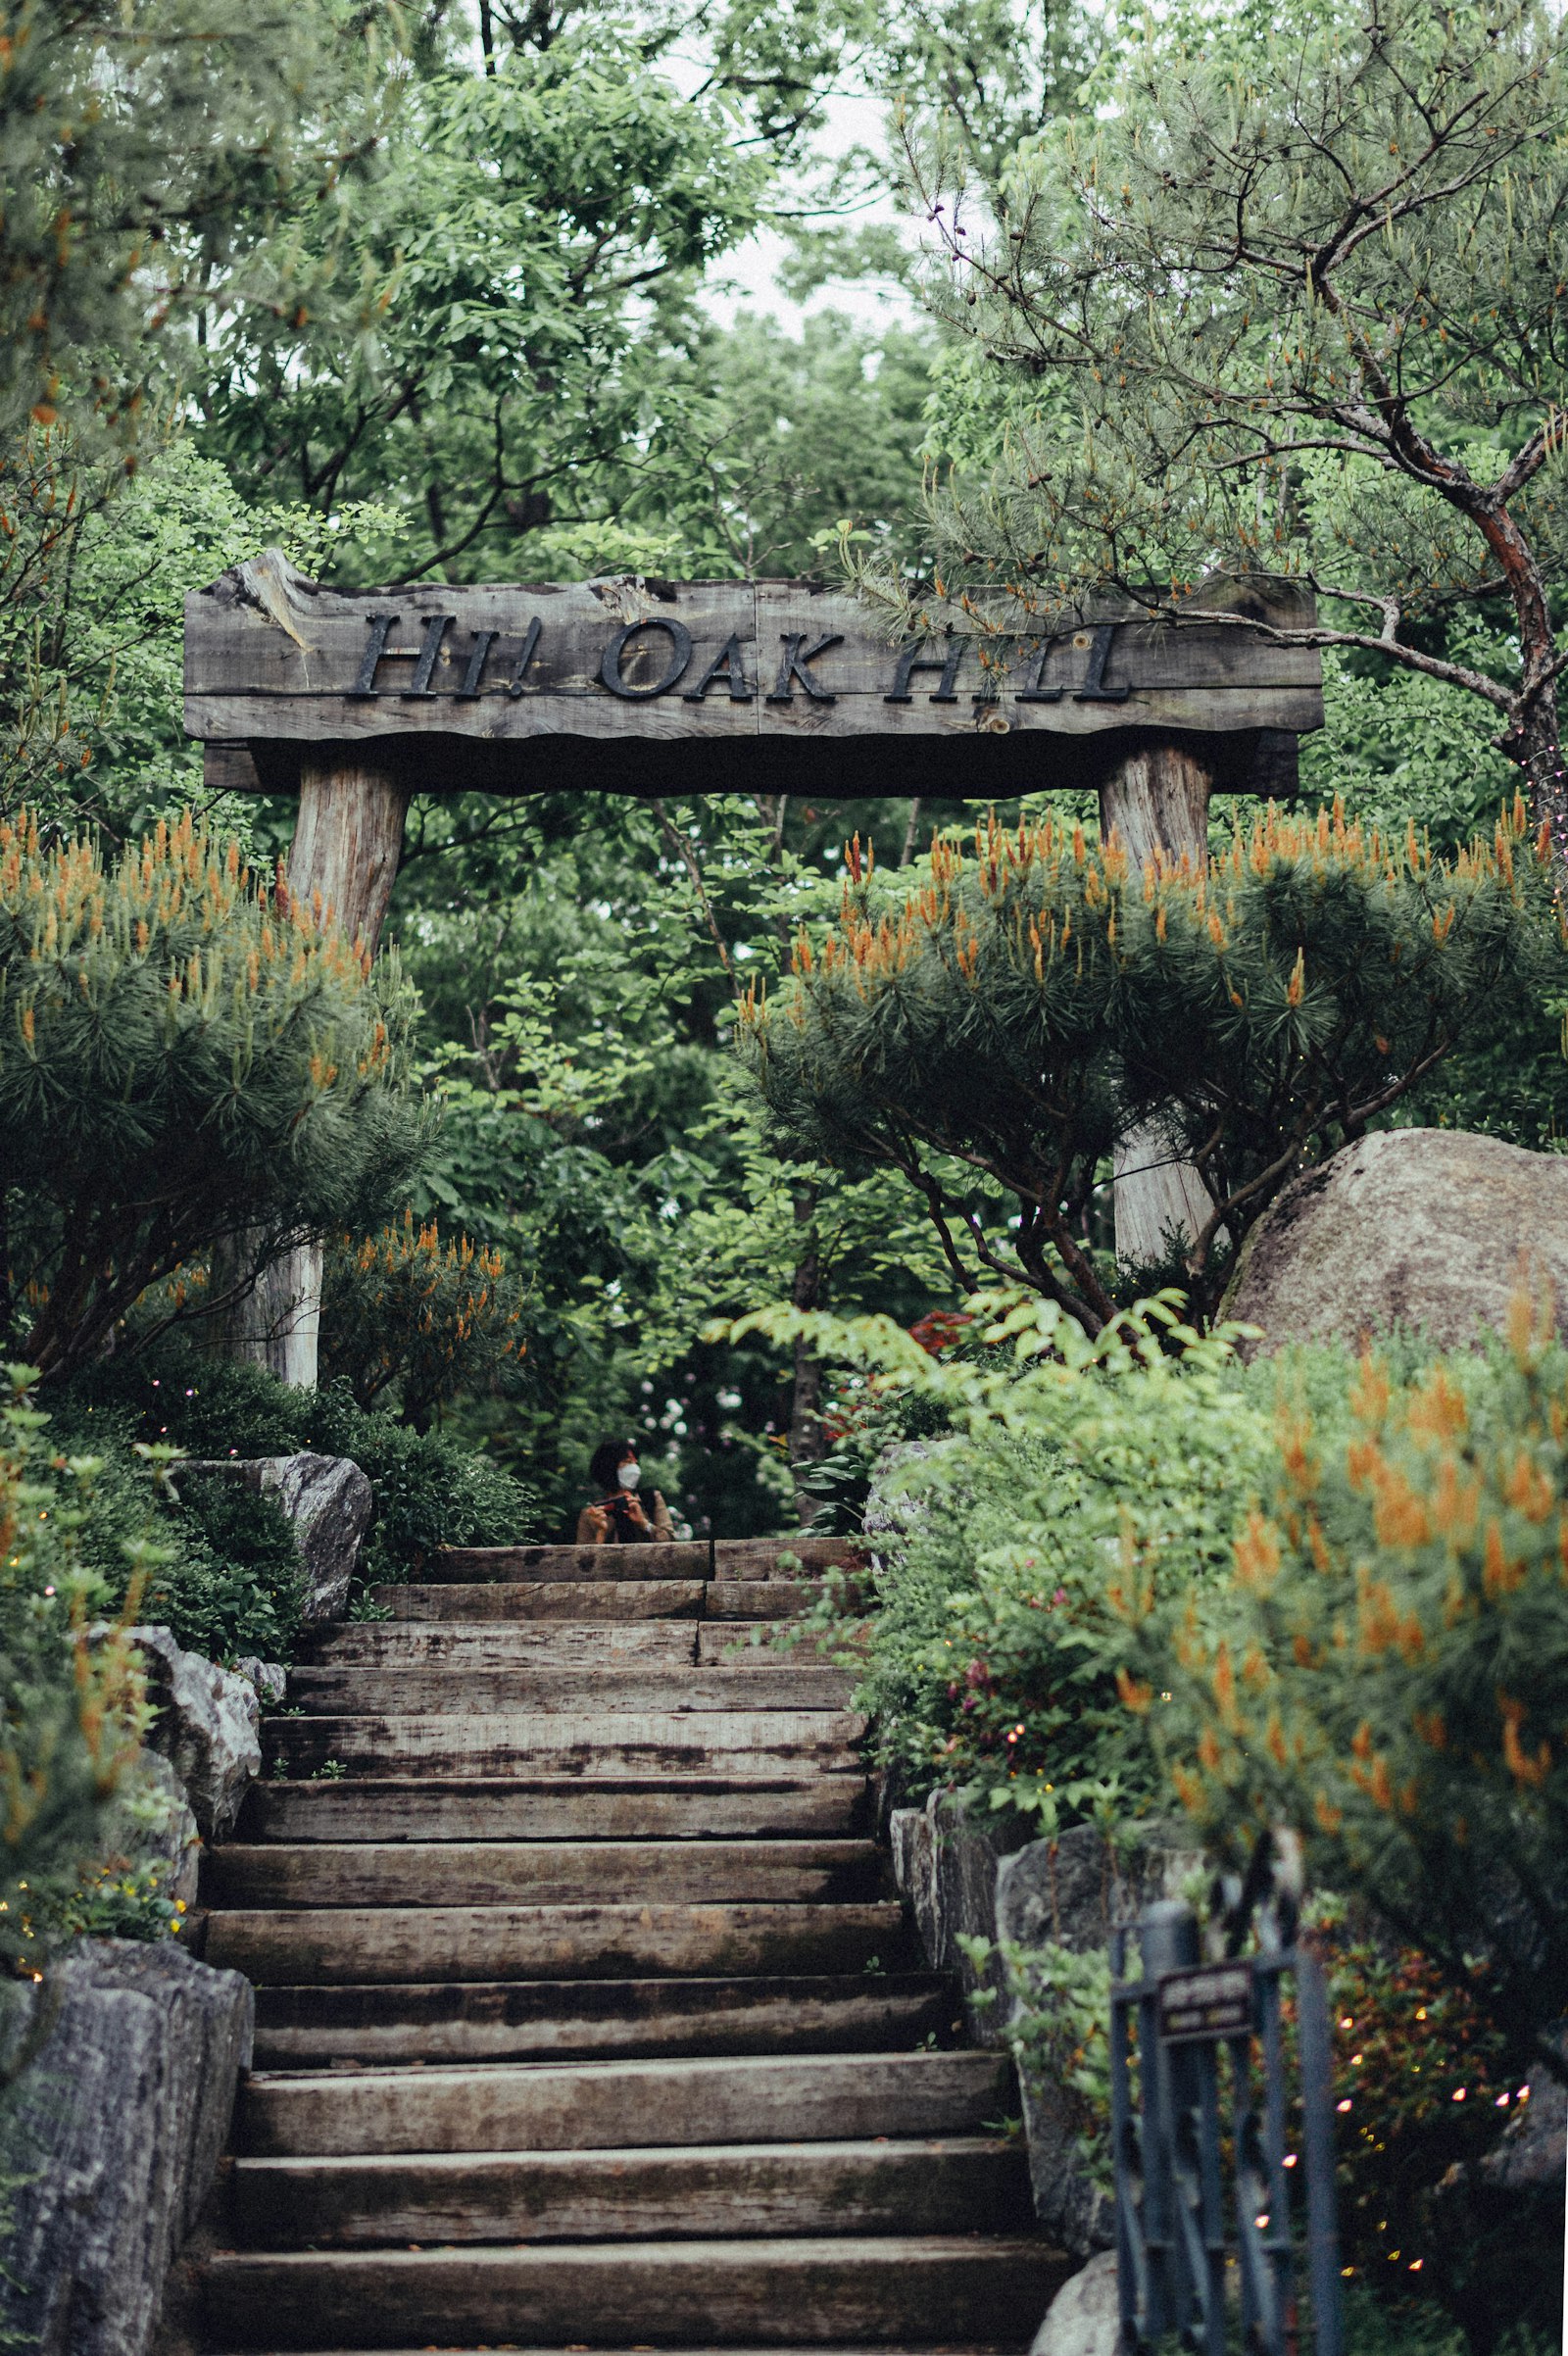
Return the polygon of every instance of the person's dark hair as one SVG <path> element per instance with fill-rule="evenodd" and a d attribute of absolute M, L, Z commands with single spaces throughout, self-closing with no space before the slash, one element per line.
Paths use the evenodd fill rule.
<path fill-rule="evenodd" d="M 616 1489 L 618 1468 L 623 1461 L 637 1456 L 636 1446 L 628 1441 L 605 1441 L 595 1451 L 590 1463 L 589 1477 L 597 1495 L 604 1496 L 612 1493 Z"/>

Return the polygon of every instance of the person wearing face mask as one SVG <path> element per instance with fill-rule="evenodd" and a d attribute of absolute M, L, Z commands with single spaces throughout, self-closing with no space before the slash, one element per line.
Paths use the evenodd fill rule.
<path fill-rule="evenodd" d="M 661 1494 L 653 1490 L 646 1500 L 638 1494 L 642 1474 L 634 1445 L 611 1440 L 600 1446 L 590 1463 L 590 1479 L 596 1494 L 595 1500 L 584 1506 L 577 1521 L 577 1545 L 668 1543 L 674 1535 L 670 1514 Z"/>

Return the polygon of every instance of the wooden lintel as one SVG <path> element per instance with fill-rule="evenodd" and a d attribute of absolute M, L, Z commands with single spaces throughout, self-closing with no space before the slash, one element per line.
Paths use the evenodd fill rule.
<path fill-rule="evenodd" d="M 1174 622 L 1153 622 L 1128 607 L 1056 617 L 1029 636 L 942 636 L 893 646 L 855 600 L 799 584 L 618 581 L 519 588 L 427 585 L 348 594 L 324 589 L 269 558 L 235 569 L 187 602 L 185 727 L 209 745 L 209 782 L 254 791 L 294 791 L 301 756 L 373 760 L 407 778 L 411 790 L 516 793 L 595 788 L 640 794 L 735 791 L 1010 796 L 1046 782 L 1093 786 L 1141 740 L 1210 742 L 1218 790 L 1288 787 L 1296 736 L 1322 723 L 1321 663 L 1316 650 L 1269 636 L 1310 620 L 1310 604 L 1296 584 L 1219 583 Z"/>

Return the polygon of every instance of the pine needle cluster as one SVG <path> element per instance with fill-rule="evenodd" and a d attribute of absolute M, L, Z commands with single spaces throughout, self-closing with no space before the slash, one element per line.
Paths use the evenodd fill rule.
<path fill-rule="evenodd" d="M 366 1409 L 395 1388 L 404 1419 L 422 1431 L 437 1408 L 461 1391 L 481 1391 L 514 1374 L 527 1350 L 521 1324 L 525 1296 L 495 1246 L 474 1244 L 466 1234 L 444 1242 L 433 1216 L 416 1226 L 411 1209 L 401 1220 L 365 1239 L 345 1237 L 327 1253 L 323 1270 L 322 1373 L 347 1379 L 358 1403 Z"/>
<path fill-rule="evenodd" d="M 823 940 L 797 939 L 791 977 L 771 1001 L 755 985 L 742 1003 L 738 1039 L 781 1141 L 847 1166 L 892 1166 L 920 1190 L 964 1288 L 984 1269 L 1026 1282 L 1097 1333 L 1115 1312 L 1114 1273 L 1091 1244 L 1091 1206 L 1115 1144 L 1157 1115 L 1200 1172 L 1214 1208 L 1182 1270 L 1200 1317 L 1213 1310 L 1231 1254 L 1288 1178 L 1384 1114 L 1487 1013 L 1568 977 L 1568 952 L 1551 894 L 1549 847 L 1518 799 L 1492 833 L 1446 860 L 1413 831 L 1394 841 L 1333 810 L 1298 818 L 1271 807 L 1223 853 L 1200 864 L 1161 858 L 1136 871 L 1115 836 L 1102 844 L 1054 818 L 977 827 L 971 851 L 940 838 L 915 888 L 884 891 L 853 846 L 841 915 Z M 1003 1236 L 985 1230 L 961 1195 L 976 1170 L 1011 1196 L 1016 1213 Z"/>
<path fill-rule="evenodd" d="M 334 930 L 331 909 L 291 898 L 284 880 L 253 877 L 234 845 L 220 846 L 187 814 L 107 865 L 90 838 L 44 848 L 34 822 L 0 823 L 0 1116 L 6 1230 L 0 1237 L 0 1328 L 47 1380 L 57 1379 L 103 1350 L 146 1290 L 247 1227 L 276 1242 L 378 1210 L 417 1158 L 422 1121 L 408 1093 L 408 1004 L 394 964 L 372 961 Z M 219 1309 L 211 1288 L 187 1289 L 169 1316 Z"/>

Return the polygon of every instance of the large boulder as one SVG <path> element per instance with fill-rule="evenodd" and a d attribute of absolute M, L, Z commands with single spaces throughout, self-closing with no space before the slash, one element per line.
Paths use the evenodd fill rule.
<path fill-rule="evenodd" d="M 1250 1234 L 1223 1305 L 1225 1316 L 1262 1328 L 1264 1352 L 1291 1342 L 1335 1340 L 1356 1348 L 1364 1336 L 1397 1326 L 1417 1330 L 1442 1349 L 1469 1345 L 1483 1326 L 1502 1327 L 1510 1299 L 1523 1273 L 1539 1298 L 1551 1291 L 1559 1329 L 1568 1331 L 1568 1157 L 1527 1151 L 1483 1135 L 1435 1128 L 1379 1132 L 1345 1148 L 1293 1182 Z"/>
<path fill-rule="evenodd" d="M 361 1547 L 372 1514 L 373 1495 L 368 1477 L 354 1460 L 305 1451 L 279 1456 L 192 1461 L 185 1469 L 236 1478 L 256 1494 L 275 1499 L 290 1527 L 301 1558 L 303 1576 L 301 1613 L 306 1623 L 338 1619 L 347 1605 Z"/>
<path fill-rule="evenodd" d="M 172 1942 L 83 1941 L 31 2000 L 59 2006 L 48 2037 L 15 2085 L 0 2125 L 0 2173 L 14 2184 L 0 2228 L 0 2344 L 25 2345 L 33 2356 L 146 2356 L 158 2324 L 171 2262 L 195 2227 L 226 2138 L 239 2070 L 249 2062 L 255 1998 L 243 1976 L 197 1963 Z"/>
<path fill-rule="evenodd" d="M 246 1678 L 221 1669 L 203 1656 L 184 1650 L 166 1627 L 135 1627 L 128 1632 L 141 1654 L 146 1674 L 148 1697 L 158 1711 L 147 1737 L 148 1745 L 168 1760 L 184 1787 L 200 1832 L 208 1840 L 222 1839 L 232 1830 L 246 1787 L 260 1772 L 259 1704 L 255 1686 Z"/>

